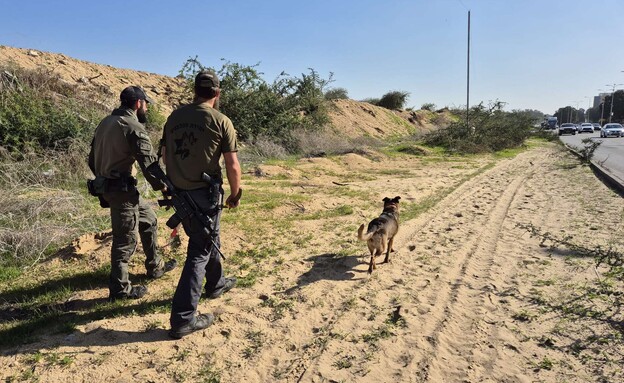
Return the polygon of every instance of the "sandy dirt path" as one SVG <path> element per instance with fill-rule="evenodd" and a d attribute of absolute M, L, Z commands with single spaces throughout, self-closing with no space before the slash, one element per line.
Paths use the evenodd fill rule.
<path fill-rule="evenodd" d="M 114 382 L 174 382 L 178 381 L 235 382 L 582 382 L 599 381 L 593 365 L 566 351 L 564 345 L 582 337 L 585 322 L 566 323 L 566 331 L 553 331 L 562 325 L 561 314 L 541 311 L 532 303 L 538 292 L 558 298 L 576 281 L 583 283 L 596 279 L 589 260 L 575 260 L 546 248 L 517 225 L 530 224 L 553 233 L 560 233 L 597 244 L 613 243 L 613 230 L 622 235 L 621 221 L 624 202 L 568 154 L 550 146 L 530 150 L 488 166 L 484 161 L 473 177 L 448 176 L 448 180 L 431 184 L 428 197 L 445 184 L 447 194 L 432 208 L 416 218 L 402 223 L 389 264 L 380 264 L 371 277 L 367 274 L 366 244 L 357 242 L 355 230 L 331 232 L 326 225 L 301 228 L 301 235 L 310 234 L 318 241 L 318 252 L 298 248 L 281 261 L 278 274 L 270 272 L 250 289 L 236 289 L 218 301 L 201 301 L 200 310 L 218 313 L 218 322 L 210 328 L 175 342 L 166 338 L 167 313 L 107 319 L 86 324 L 68 336 L 55 335 L 36 344 L 24 346 L 2 354 L 0 364 L 8 367 L 2 378 L 29 365 L 24 357 L 38 351 L 73 355 L 72 365 L 35 365 L 40 381 L 88 382 L 98 379 Z M 419 186 L 428 185 L 424 176 L 442 178 L 446 172 L 434 172 L 425 167 L 397 180 L 352 182 L 351 188 L 373 188 L 379 192 L 401 195 L 415 199 Z M 328 250 L 339 237 L 346 237 L 362 248 L 360 256 L 341 256 Z M 351 218 L 353 227 L 374 217 L 377 210 Z M 607 366 L 604 375 L 618 376 L 617 367 Z M 596 208 L 595 200 L 610 201 L 607 207 Z M 543 347 L 545 337 L 560 347 Z M 615 351 L 622 352 L 621 344 L 614 344 Z M 544 368 L 544 361 L 551 361 L 551 368 Z M 176 280 L 164 281 L 172 288 Z"/>

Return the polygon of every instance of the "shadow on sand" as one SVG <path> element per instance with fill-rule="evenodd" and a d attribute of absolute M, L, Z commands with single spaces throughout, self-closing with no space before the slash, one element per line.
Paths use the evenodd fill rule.
<path fill-rule="evenodd" d="M 356 266 L 362 263 L 361 256 L 344 256 L 333 253 L 326 253 L 324 254 L 312 256 L 305 260 L 313 262 L 312 267 L 298 278 L 296 285 L 286 290 L 285 294 L 291 294 L 297 290 L 305 286 L 322 280 L 341 281 L 354 280 L 352 281 L 365 279 L 365 277 L 357 274 L 366 274 L 366 270 L 355 270 Z"/>

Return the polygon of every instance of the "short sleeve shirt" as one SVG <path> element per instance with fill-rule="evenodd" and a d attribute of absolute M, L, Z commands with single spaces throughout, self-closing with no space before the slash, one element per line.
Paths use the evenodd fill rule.
<path fill-rule="evenodd" d="M 238 151 L 236 133 L 230 118 L 204 103 L 193 103 L 180 108 L 175 111 L 169 116 L 163 131 L 163 143 L 166 148 L 165 164 L 169 178 L 176 187 L 185 190 L 191 190 L 206 187 L 206 183 L 200 177 L 204 172 L 213 177 L 221 177 L 221 167 L 219 163 L 222 153 Z"/>

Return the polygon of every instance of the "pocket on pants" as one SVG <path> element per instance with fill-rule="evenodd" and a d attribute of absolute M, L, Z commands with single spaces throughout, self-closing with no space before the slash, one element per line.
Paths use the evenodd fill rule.
<path fill-rule="evenodd" d="M 134 232 L 136 230 L 138 221 L 138 211 L 133 209 L 133 210 L 120 209 L 113 212 L 112 217 L 112 226 L 114 234 L 121 234 Z"/>

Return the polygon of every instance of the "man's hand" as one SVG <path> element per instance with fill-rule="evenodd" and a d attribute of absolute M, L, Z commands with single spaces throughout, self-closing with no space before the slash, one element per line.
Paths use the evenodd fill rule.
<path fill-rule="evenodd" d="M 227 199 L 225 205 L 229 208 L 236 208 L 239 204 L 240 197 L 242 194 L 242 189 L 240 188 L 241 178 L 241 172 L 240 165 L 238 161 L 236 152 L 224 152 L 223 155 L 226 167 L 226 172 L 229 186 L 230 190 L 230 195 Z"/>
<path fill-rule="evenodd" d="M 165 185 L 160 191 L 162 193 L 163 197 L 164 200 L 168 200 L 170 196 L 169 197 L 168 189 Z M 168 210 L 172 207 L 170 206 L 166 206 L 165 210 Z"/>
<path fill-rule="evenodd" d="M 242 197 L 242 188 L 239 188 L 238 194 L 234 195 L 230 194 L 227 198 L 225 204 L 228 208 L 235 208 L 239 206 L 241 195 Z"/>

